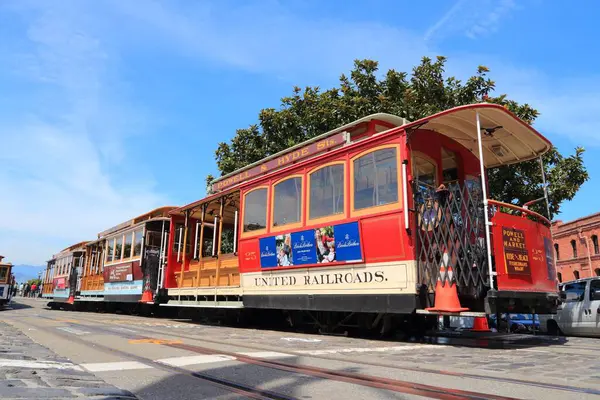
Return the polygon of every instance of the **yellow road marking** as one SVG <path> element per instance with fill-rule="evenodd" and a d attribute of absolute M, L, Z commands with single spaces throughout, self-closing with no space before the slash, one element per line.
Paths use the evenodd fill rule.
<path fill-rule="evenodd" d="M 174 344 L 179 344 L 184 343 L 180 340 L 156 339 L 146 338 L 148 339 L 135 339 L 129 340 L 130 345 L 131 344 L 140 344 L 144 343 L 153 344 L 163 345 Z"/>

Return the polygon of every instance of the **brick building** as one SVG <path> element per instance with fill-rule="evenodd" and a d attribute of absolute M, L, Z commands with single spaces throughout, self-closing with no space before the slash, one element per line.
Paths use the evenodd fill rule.
<path fill-rule="evenodd" d="M 600 276 L 600 249 L 599 245 L 600 231 L 600 213 L 596 213 L 588 216 L 564 223 L 560 220 L 554 221 L 552 225 L 552 230 L 557 263 L 557 273 L 558 277 L 561 282 L 594 276 Z"/>

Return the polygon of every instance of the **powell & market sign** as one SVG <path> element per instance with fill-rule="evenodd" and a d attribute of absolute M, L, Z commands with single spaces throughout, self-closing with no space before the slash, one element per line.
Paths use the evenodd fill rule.
<path fill-rule="evenodd" d="M 230 187 L 258 176 L 292 164 L 295 162 L 302 160 L 343 144 L 345 140 L 345 133 L 341 132 L 330 137 L 320 140 L 301 148 L 291 151 L 273 159 L 265 162 L 257 166 L 216 182 L 212 186 L 213 191 L 221 191 Z"/>
<path fill-rule="evenodd" d="M 505 227 L 502 228 L 504 252 L 507 271 L 508 275 L 531 275 L 529 255 L 527 250 L 524 231 Z"/>

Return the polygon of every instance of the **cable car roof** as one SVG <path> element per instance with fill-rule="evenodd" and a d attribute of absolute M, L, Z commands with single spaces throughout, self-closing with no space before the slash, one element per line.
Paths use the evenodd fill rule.
<path fill-rule="evenodd" d="M 407 124 L 403 128 L 407 130 L 420 128 L 431 130 L 454 140 L 463 145 L 479 158 L 477 133 L 476 112 L 479 113 L 482 136 L 482 145 L 485 168 L 491 168 L 531 160 L 539 157 L 551 149 L 552 145 L 550 141 L 543 136 L 530 125 L 520 119 L 501 105 L 489 103 L 481 103 L 457 107 L 447 110 Z"/>

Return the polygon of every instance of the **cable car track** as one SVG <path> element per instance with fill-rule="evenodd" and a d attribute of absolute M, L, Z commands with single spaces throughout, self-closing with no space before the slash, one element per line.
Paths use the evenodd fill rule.
<path fill-rule="evenodd" d="M 306 354 L 301 354 L 290 352 L 290 354 L 332 361 L 345 362 L 352 362 L 362 365 L 399 370 L 432 374 L 465 378 L 471 379 L 492 381 L 529 386 L 534 386 L 539 388 L 592 395 L 600 395 L 600 390 L 559 384 L 538 382 L 506 377 L 486 376 L 474 374 L 427 368 L 405 366 L 391 365 L 385 363 L 371 362 L 363 360 L 358 361 L 347 359 L 340 357 Z M 229 353 L 218 350 L 182 344 L 167 344 L 168 346 L 187 350 L 204 354 L 214 354 L 215 352 L 226 355 L 230 355 L 240 359 L 240 356 L 236 353 Z M 225 342 L 201 337 L 203 342 L 219 345 L 232 346 L 239 346 L 247 349 L 261 351 L 272 351 L 272 348 L 241 343 L 233 342 Z M 178 333 L 160 332 L 161 335 L 193 340 L 201 340 L 196 336 L 187 335 Z M 134 328 L 149 333 L 155 334 L 158 332 L 153 331 L 148 327 L 137 326 Z M 95 326 L 92 328 L 111 334 L 117 334 L 114 331 Z M 99 322 L 91 319 L 83 318 L 79 318 L 85 321 L 95 323 Z M 275 366 L 275 362 L 263 360 L 257 360 L 263 363 L 270 363 Z M 152 339 L 153 338 L 136 335 L 136 338 Z M 295 368 L 292 364 L 287 364 L 282 366 Z M 128 323 L 124 319 L 122 323 Z M 436 344 L 440 346 L 444 346 L 444 344 Z"/>
<path fill-rule="evenodd" d="M 509 397 L 430 385 L 341 371 L 309 366 L 292 364 L 243 355 L 233 352 L 229 352 L 180 343 L 171 343 L 167 341 L 162 345 L 201 354 L 217 354 L 234 357 L 239 362 L 323 379 L 336 381 L 384 390 L 442 400 L 516 400 L 515 398 Z M 147 364 L 151 364 L 161 369 L 184 374 L 207 381 L 219 386 L 255 399 L 292 400 L 298 400 L 296 398 L 270 391 L 266 391 L 252 386 L 217 377 L 206 373 L 189 371 L 185 369 L 156 362 L 156 361 L 107 346 L 86 340 L 84 336 L 74 336 L 58 331 L 54 331 L 57 335 L 85 345 L 92 345 L 97 348 Z M 70 324 L 84 326 L 89 330 L 98 333 L 114 335 L 134 340 L 155 339 L 151 337 L 118 332 L 100 327 L 81 324 L 72 323 Z M 45 319 L 52 320 L 52 318 L 40 316 Z M 242 346 L 248 348 L 253 348 L 248 346 Z"/>

